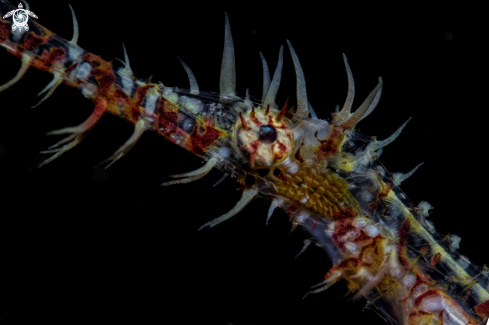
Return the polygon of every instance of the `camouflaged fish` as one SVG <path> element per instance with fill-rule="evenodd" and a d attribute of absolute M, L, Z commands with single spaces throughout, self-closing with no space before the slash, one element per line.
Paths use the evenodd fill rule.
<path fill-rule="evenodd" d="M 139 80 L 133 74 L 125 48 L 123 65 L 113 64 L 77 46 L 78 26 L 73 10 L 74 37 L 67 41 L 26 17 L 22 29 L 15 23 L 16 15 L 28 13 L 29 9 L 17 9 L 4 0 L 0 0 L 0 45 L 23 62 L 15 78 L 0 87 L 0 92 L 14 86 L 30 67 L 51 73 L 54 79 L 39 94 L 44 96 L 36 106 L 47 100 L 61 83 L 78 88 L 84 96 L 93 102 L 95 109 L 88 119 L 79 125 L 54 131 L 49 134 L 67 134 L 65 138 L 41 153 L 53 155 L 41 163 L 39 167 L 51 162 L 83 141 L 104 113 L 111 113 L 134 125 L 134 133 L 119 149 L 101 163 L 108 167 L 127 153 L 145 131 L 153 131 L 205 160 L 206 164 L 197 170 L 173 176 L 174 180 L 163 186 L 192 182 L 203 177 L 213 168 L 221 170 L 225 177 L 231 175 L 241 184 L 242 197 L 231 211 L 201 226 L 211 228 L 236 215 L 255 197 L 259 196 L 271 199 L 268 219 L 276 207 L 284 209 L 291 219 L 294 227 L 300 225 L 311 235 L 303 250 L 312 242 L 324 249 L 334 265 L 321 282 L 305 295 L 324 291 L 336 282 L 344 279 L 355 298 L 363 297 L 380 311 L 388 324 L 486 324 L 489 315 L 488 268 L 468 264 L 467 259 L 456 252 L 461 238 L 454 235 L 441 238 L 427 218 L 432 205 L 423 201 L 415 207 L 398 187 L 422 164 L 405 174 L 387 172 L 378 161 L 383 148 L 393 142 L 400 134 L 407 122 L 388 138 L 381 141 L 367 137 L 355 131 L 355 126 L 372 112 L 379 101 L 382 89 L 382 79 L 359 108 L 351 112 L 355 89 L 353 77 L 346 56 L 343 55 L 348 79 L 348 92 L 345 104 L 326 121 L 318 119 L 307 99 L 306 84 L 301 64 L 291 43 L 286 41 L 296 72 L 297 102 L 295 111 L 288 107 L 288 100 L 281 108 L 277 103 L 276 95 L 281 81 L 283 62 L 283 46 L 279 50 L 279 60 L 272 79 L 264 56 L 260 53 L 263 66 L 263 91 L 261 102 L 253 102 L 247 93 L 245 98 L 237 97 L 234 50 L 230 26 L 226 14 L 224 42 L 219 92 L 201 91 L 190 68 L 180 60 L 190 80 L 190 90 Z"/>

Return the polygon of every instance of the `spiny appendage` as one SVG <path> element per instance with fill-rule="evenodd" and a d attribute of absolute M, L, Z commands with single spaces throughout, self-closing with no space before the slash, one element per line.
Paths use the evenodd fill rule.
<path fill-rule="evenodd" d="M 310 240 L 312 239 L 307 239 L 303 241 L 305 242 L 304 243 L 303 247 L 300 252 L 296 255 L 294 259 L 298 259 L 296 258 L 299 257 L 310 245 L 312 241 Z"/>
<path fill-rule="evenodd" d="M 38 106 L 52 95 L 58 86 L 64 81 L 62 72 L 54 71 L 53 74 L 53 80 L 37 95 L 39 96 L 43 94 L 47 91 L 47 94 L 35 105 L 31 107 L 34 108 Z M 79 33 L 78 24 L 73 8 L 69 5 L 72 13 L 73 23 L 73 37 L 69 44 L 76 45 L 78 38 Z"/>
<path fill-rule="evenodd" d="M 280 201 L 277 199 L 273 199 L 269 209 L 268 212 L 266 221 L 266 225 L 268 225 L 268 223 L 272 215 L 276 208 L 280 205 L 281 201 Z"/>
<path fill-rule="evenodd" d="M 351 115 L 351 110 L 353 102 L 355 92 L 355 88 L 354 81 L 351 70 L 349 66 L 347 58 L 343 52 L 343 57 L 347 74 L 348 80 L 348 90 L 347 97 L 343 106 L 340 112 L 336 115 L 335 122 L 336 125 L 339 126 L 347 120 Z M 338 110 L 339 106 L 338 104 L 337 108 Z"/>
<path fill-rule="evenodd" d="M 403 173 L 394 173 L 393 176 L 393 180 L 398 186 L 402 184 L 401 183 L 413 175 L 419 167 L 423 165 L 425 163 L 421 163 L 419 164 L 409 172 L 405 174 Z"/>
<path fill-rule="evenodd" d="M 265 98 L 264 98 L 262 107 L 266 108 L 270 107 L 272 109 L 279 109 L 275 102 L 277 93 L 280 85 L 282 73 L 283 63 L 283 46 L 281 46 L 279 53 L 279 58 L 275 72 L 272 80 L 267 91 Z M 264 87 L 265 85 L 265 79 L 264 81 Z M 264 75 L 265 77 L 265 70 Z"/>
<path fill-rule="evenodd" d="M 199 87 L 195 77 L 192 71 L 188 65 L 181 59 L 178 57 L 177 57 L 184 68 L 187 74 L 189 80 L 190 86 L 190 94 L 199 94 Z"/>
<path fill-rule="evenodd" d="M 156 109 L 157 103 L 160 98 L 160 94 L 157 86 L 154 86 L 148 90 L 145 95 L 145 109 L 143 113 L 139 116 L 137 121 L 132 135 L 112 156 L 105 160 L 101 162 L 98 166 L 109 163 L 105 168 L 105 170 L 129 152 L 137 142 L 144 132 L 148 129 L 152 129 L 156 120 L 152 116 Z"/>
<path fill-rule="evenodd" d="M 326 276 L 325 280 L 312 286 L 311 288 L 312 290 L 308 292 L 304 295 L 302 299 L 305 299 L 308 295 L 313 294 L 315 294 L 323 292 L 329 288 L 335 283 L 342 278 L 342 274 L 340 271 L 336 271 L 332 272 L 330 271 Z"/>
<path fill-rule="evenodd" d="M 232 217 L 241 211 L 254 197 L 258 195 L 258 190 L 251 188 L 252 189 L 248 189 L 244 190 L 241 198 L 238 202 L 230 211 L 218 218 L 206 223 L 198 229 L 200 230 L 206 227 L 210 227 L 211 228 L 224 221 Z"/>
<path fill-rule="evenodd" d="M 382 86 L 383 82 L 381 77 L 379 77 L 379 83 L 375 89 L 370 94 L 360 107 L 351 115 L 351 112 L 355 91 L 354 79 L 345 54 L 343 54 L 344 61 L 348 79 L 348 94 L 342 109 L 338 113 L 338 106 L 334 115 L 333 123 L 346 129 L 353 130 L 357 123 L 369 115 L 375 108 L 379 102 L 382 91 Z"/>
<path fill-rule="evenodd" d="M 265 99 L 270 85 L 271 80 L 270 79 L 270 75 L 268 65 L 266 60 L 264 56 L 260 51 L 259 53 L 262 61 L 263 73 L 263 84 L 262 99 L 262 103 Z"/>
<path fill-rule="evenodd" d="M 130 63 L 128 55 L 124 44 L 123 43 L 124 56 L 125 60 L 123 61 L 119 59 L 118 59 L 123 65 L 124 63 L 124 67 L 119 69 L 117 73 L 121 78 L 122 87 L 124 92 L 127 96 L 132 97 L 132 91 L 135 83 L 133 79 L 133 72 L 130 66 Z"/>
<path fill-rule="evenodd" d="M 61 155 L 74 147 L 82 141 L 87 135 L 95 125 L 100 118 L 106 110 L 107 104 L 106 100 L 102 98 L 95 98 L 95 109 L 88 119 L 84 122 L 78 126 L 65 128 L 49 132 L 47 135 L 72 134 L 50 147 L 49 148 L 50 150 L 45 151 L 41 151 L 42 154 L 47 154 L 54 153 L 54 155 L 47 159 L 42 162 L 38 167 L 39 168 L 43 166 L 57 158 Z M 60 148 L 56 148 L 66 143 L 69 143 Z"/>
<path fill-rule="evenodd" d="M 306 165 L 302 165 L 299 171 L 293 175 L 275 169 L 274 174 L 278 179 L 278 193 L 285 196 L 290 199 L 315 212 L 322 217 L 330 218 L 335 214 L 349 206 L 352 206 L 354 210 L 359 211 L 361 210 L 358 203 L 349 191 L 348 186 L 345 180 L 338 176 L 332 171 L 328 169 L 322 171 L 320 167 L 311 167 Z"/>
<path fill-rule="evenodd" d="M 371 151 L 375 151 L 388 145 L 394 141 L 400 135 L 402 131 L 411 119 L 410 117 L 405 123 L 394 132 L 391 136 L 384 140 L 380 141 L 376 141 L 372 142 L 371 147 Z"/>
<path fill-rule="evenodd" d="M 358 122 L 365 116 L 366 116 L 372 112 L 380 99 L 381 91 L 382 91 L 383 81 L 381 77 L 379 77 L 379 83 L 369 95 L 358 109 L 343 123 L 341 124 L 341 128 L 353 130 Z"/>
<path fill-rule="evenodd" d="M 136 143 L 145 131 L 146 130 L 145 125 L 145 120 L 140 120 L 136 123 L 134 132 L 128 140 L 110 157 L 98 164 L 96 167 L 98 167 L 104 164 L 108 163 L 109 164 L 104 168 L 107 169 L 118 160 L 128 153 Z"/>
<path fill-rule="evenodd" d="M 0 86 L 0 92 L 1 92 L 7 89 L 16 83 L 24 76 L 30 65 L 32 60 L 32 55 L 31 55 L 27 53 L 23 53 L 22 56 L 22 63 L 20 68 L 16 76 L 9 81 L 3 85 Z"/>
<path fill-rule="evenodd" d="M 297 110 L 294 117 L 299 118 L 307 117 L 309 113 L 306 87 L 304 74 L 297 55 L 290 41 L 286 40 L 291 53 L 295 70 L 297 86 L 296 85 L 297 93 Z"/>
<path fill-rule="evenodd" d="M 226 12 L 225 17 L 225 38 L 222 61 L 221 65 L 220 84 L 220 92 L 222 100 L 226 101 L 227 98 L 234 98 L 236 91 L 236 72 L 235 63 L 234 48 L 230 25 L 228 17 Z"/>
<path fill-rule="evenodd" d="M 218 159 L 214 157 L 211 157 L 204 166 L 196 170 L 186 173 L 177 175 L 173 175 L 170 177 L 175 178 L 183 178 L 178 180 L 167 182 L 160 185 L 162 186 L 171 186 L 169 185 L 188 183 L 199 179 L 206 175 L 218 162 Z"/>
<path fill-rule="evenodd" d="M 215 187 L 222 183 L 229 175 L 229 173 L 225 172 L 221 178 L 212 186 Z"/>

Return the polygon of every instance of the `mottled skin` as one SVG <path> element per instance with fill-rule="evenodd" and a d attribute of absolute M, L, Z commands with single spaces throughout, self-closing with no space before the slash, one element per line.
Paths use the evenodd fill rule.
<path fill-rule="evenodd" d="M 30 66 L 43 71 L 60 74 L 65 84 L 80 89 L 95 105 L 94 113 L 85 123 L 91 126 L 106 112 L 116 115 L 135 125 L 142 121 L 146 130 L 155 131 L 169 140 L 206 159 L 217 157 L 218 162 L 215 166 L 231 173 L 238 178 L 244 189 L 255 189 L 269 197 L 324 245 L 319 238 L 326 236 L 336 254 L 333 267 L 325 276 L 324 289 L 341 279 L 345 279 L 351 291 L 368 298 L 374 292 L 393 306 L 395 319 L 406 324 L 455 324 L 454 318 L 465 324 L 477 324 L 489 315 L 489 294 L 458 266 L 444 249 L 432 239 L 412 205 L 406 199 L 398 197 L 399 190 L 382 168 L 376 165 L 373 152 L 369 151 L 370 142 L 360 138 L 353 130 L 355 123 L 350 119 L 337 125 L 335 115 L 330 123 L 323 121 L 312 122 L 300 111 L 294 115 L 285 109 L 274 111 L 238 98 L 231 103 L 223 103 L 223 108 L 240 110 L 240 116 L 232 130 L 216 123 L 216 117 L 183 104 L 184 97 L 195 99 L 194 105 L 220 103 L 218 94 L 194 95 L 185 90 L 167 89 L 162 85 L 138 81 L 131 75 L 134 84 L 130 92 L 123 91 L 121 68 L 66 41 L 34 22 L 30 22 L 29 31 L 16 38 L 11 31 L 11 23 L 7 20 L 0 20 L 0 44 L 16 57 L 23 59 L 28 57 Z M 442 264 L 454 271 L 453 282 L 468 284 L 463 291 L 472 293 L 476 302 L 473 306 L 465 305 L 460 296 L 449 295 L 443 289 L 444 284 L 430 278 L 419 258 L 412 255 L 410 240 L 416 234 L 427 242 L 420 254 L 431 256 L 431 266 Z M 313 123 L 328 131 L 321 138 L 318 131 L 313 132 L 315 140 L 306 144 L 294 135 L 301 128 L 313 129 Z M 269 137 L 260 137 L 260 126 L 272 126 L 278 135 Z M 382 225 L 381 221 L 399 218 L 395 231 Z M 348 152 L 342 149 L 347 141 L 353 141 L 357 150 Z M 2 16 L 9 7 L 3 0 L 0 7 Z M 229 154 L 223 148 L 242 152 Z M 150 96 L 157 96 L 156 103 L 152 104 Z M 394 215 L 396 208 L 401 214 Z"/>

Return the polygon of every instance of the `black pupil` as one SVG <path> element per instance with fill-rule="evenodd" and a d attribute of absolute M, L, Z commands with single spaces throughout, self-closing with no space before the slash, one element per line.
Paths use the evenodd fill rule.
<path fill-rule="evenodd" d="M 275 142 L 277 138 L 277 132 L 275 128 L 271 125 L 261 125 L 259 129 L 259 138 L 261 142 L 266 144 L 270 144 Z"/>

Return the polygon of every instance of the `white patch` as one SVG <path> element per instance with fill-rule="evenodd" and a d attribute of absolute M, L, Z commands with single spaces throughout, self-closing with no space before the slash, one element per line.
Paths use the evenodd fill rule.
<path fill-rule="evenodd" d="M 191 98 L 185 96 L 181 96 L 180 99 L 182 105 L 185 109 L 194 114 L 198 114 L 199 113 L 203 110 L 204 106 L 202 102 L 201 101 L 197 99 Z"/>
<path fill-rule="evenodd" d="M 82 55 L 83 51 L 79 46 L 69 43 L 68 54 L 70 59 L 74 61 L 78 61 L 79 57 Z"/>
<path fill-rule="evenodd" d="M 414 286 L 415 282 L 415 276 L 411 274 L 408 274 L 403 277 L 401 281 L 402 281 L 403 286 L 407 288 L 412 288 Z"/>
<path fill-rule="evenodd" d="M 357 230 L 354 230 L 347 232 L 343 238 L 343 241 L 348 241 L 352 240 L 356 238 L 360 235 L 360 232 Z"/>
<path fill-rule="evenodd" d="M 26 31 L 24 30 L 15 29 L 17 30 L 13 31 L 12 30 L 13 38 L 14 42 L 17 43 L 18 43 L 22 36 Z"/>
<path fill-rule="evenodd" d="M 327 228 L 326 230 L 325 228 L 325 233 L 328 237 L 332 237 L 333 236 L 336 225 L 335 223 L 330 223 Z"/>
<path fill-rule="evenodd" d="M 91 69 L 91 64 L 87 62 L 85 62 L 80 65 L 79 65 L 75 71 L 75 72 L 74 76 L 79 79 L 85 81 L 88 76 L 90 75 Z"/>
<path fill-rule="evenodd" d="M 441 296 L 434 296 L 432 297 L 427 297 L 422 300 L 419 306 L 420 309 L 426 312 L 435 312 L 440 311 L 444 309 L 444 302 Z"/>
<path fill-rule="evenodd" d="M 299 223 L 299 224 L 303 224 L 309 217 L 309 215 L 304 211 L 302 211 L 294 215 L 294 217 L 295 221 Z"/>
<path fill-rule="evenodd" d="M 346 243 L 345 244 L 345 248 L 351 252 L 354 253 L 358 250 L 358 245 L 354 243 L 348 242 Z"/>
<path fill-rule="evenodd" d="M 293 162 L 288 156 L 285 161 L 284 159 L 283 165 L 288 171 L 290 174 L 294 174 L 298 172 L 299 167 L 298 167 L 297 163 Z"/>
<path fill-rule="evenodd" d="M 271 166 L 273 162 L 270 158 L 271 156 L 272 158 L 272 150 L 270 145 L 267 145 L 263 144 L 259 146 L 257 152 L 257 157 L 260 162 L 261 163 L 266 166 Z"/>
<path fill-rule="evenodd" d="M 426 284 L 422 284 L 418 286 L 414 289 L 414 291 L 412 296 L 415 300 L 417 298 L 427 291 L 429 288 Z"/>
<path fill-rule="evenodd" d="M 379 233 L 379 232 L 378 228 L 374 225 L 367 225 L 365 228 L 365 232 L 371 237 L 376 237 Z"/>
<path fill-rule="evenodd" d="M 94 86 L 89 84 L 82 84 L 80 87 L 82 94 L 87 98 L 92 98 L 98 93 L 98 89 Z"/>
<path fill-rule="evenodd" d="M 226 147 L 220 147 L 218 151 L 218 155 L 223 158 L 225 158 L 229 157 L 230 153 L 230 149 Z"/>
<path fill-rule="evenodd" d="M 174 140 L 176 144 L 180 144 L 182 140 L 180 136 L 176 134 L 171 134 L 170 137 Z"/>
<path fill-rule="evenodd" d="M 153 89 L 151 89 L 146 93 L 146 97 L 145 110 L 153 114 L 156 108 L 156 104 L 159 97 L 159 93 Z"/>
<path fill-rule="evenodd" d="M 176 104 L 178 104 L 179 100 L 179 96 L 175 93 L 174 93 L 172 89 L 168 87 L 164 87 L 162 93 L 163 93 L 163 97 Z"/>
<path fill-rule="evenodd" d="M 397 247 L 396 247 L 392 245 L 387 245 L 384 250 L 385 255 L 386 254 L 397 250 Z"/>
<path fill-rule="evenodd" d="M 132 97 L 132 92 L 134 85 L 134 80 L 129 76 L 125 73 L 123 71 L 125 70 L 122 68 L 118 70 L 118 73 L 121 78 L 122 83 L 123 87 L 123 91 L 130 97 Z"/>
<path fill-rule="evenodd" d="M 305 196 L 299 201 L 304 204 L 308 201 L 308 198 Z"/>
<path fill-rule="evenodd" d="M 363 218 L 358 218 L 353 221 L 353 225 L 356 226 L 354 227 L 360 230 L 364 228 L 368 225 L 367 221 Z"/>
<path fill-rule="evenodd" d="M 390 271 L 389 272 L 392 277 L 396 278 L 400 278 L 403 274 L 401 270 L 398 268 L 397 267 L 390 269 Z"/>

